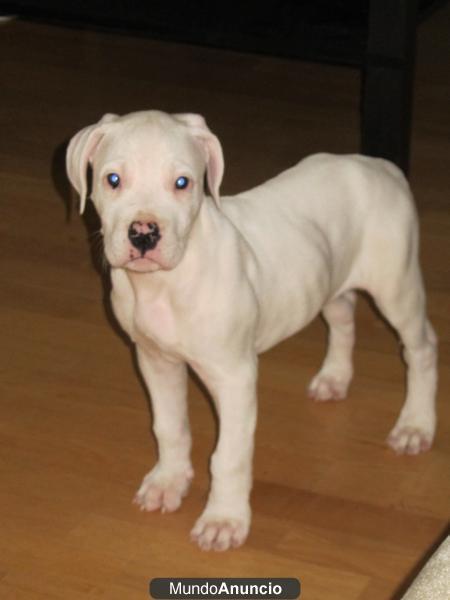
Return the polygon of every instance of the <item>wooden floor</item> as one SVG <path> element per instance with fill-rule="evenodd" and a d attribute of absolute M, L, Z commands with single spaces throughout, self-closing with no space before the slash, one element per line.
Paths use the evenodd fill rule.
<path fill-rule="evenodd" d="M 90 248 L 89 233 L 95 226 L 92 212 L 84 222 L 70 208 L 62 144 L 73 133 L 108 111 L 121 113 L 144 108 L 202 112 L 222 140 L 227 160 L 224 192 L 229 193 L 253 185 L 315 151 L 354 152 L 358 147 L 358 118 L 359 73 L 348 69 L 159 43 L 149 40 L 15 22 L 0 27 L 0 245 L 1 405 L 0 438 L 0 597 L 11 599 L 82 599 L 134 600 L 146 598 L 149 578 L 160 576 L 287 576 L 300 578 L 306 600 L 381 600 L 398 598 L 403 587 L 447 530 L 450 504 L 450 255 L 449 39 L 450 9 L 445 9 L 420 28 L 413 145 L 412 179 L 421 218 L 422 255 L 431 318 L 440 336 L 439 431 L 432 451 L 418 458 L 397 457 L 383 445 L 404 397 L 404 372 L 396 339 L 362 299 L 357 316 L 356 376 L 347 402 L 319 405 L 309 402 L 304 391 L 324 355 L 325 329 L 320 321 L 261 357 L 260 406 L 256 449 L 253 530 L 244 548 L 224 554 L 202 553 L 189 542 L 188 534 L 205 501 L 208 483 L 207 464 L 215 440 L 215 424 L 209 405 L 193 381 L 190 394 L 196 476 L 191 493 L 177 514 L 143 514 L 130 503 L 138 484 L 156 457 L 146 396 L 133 365 L 130 348 L 112 326 L 104 300 L 105 286 Z"/>

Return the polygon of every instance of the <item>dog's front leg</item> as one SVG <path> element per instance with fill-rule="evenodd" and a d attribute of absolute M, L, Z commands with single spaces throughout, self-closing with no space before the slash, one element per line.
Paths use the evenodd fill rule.
<path fill-rule="evenodd" d="M 170 512 L 177 509 L 188 490 L 193 474 L 190 458 L 191 442 L 187 410 L 187 369 L 184 363 L 171 361 L 159 354 L 148 354 L 144 349 L 137 347 L 137 355 L 140 369 L 150 393 L 153 411 L 153 428 L 158 444 L 159 460 L 152 470 L 145 476 L 134 500 L 144 510 L 150 511 L 159 509 L 163 512 Z"/>
<path fill-rule="evenodd" d="M 231 547 L 241 546 L 248 534 L 251 518 L 251 512 L 249 500 L 252 480 L 252 462 L 257 409 L 256 392 L 257 360 L 255 356 L 229 368 L 226 375 L 200 370 L 200 374 L 213 396 L 217 409 L 219 420 L 219 439 L 211 461 L 212 482 L 206 508 L 192 530 L 191 536 L 203 550 L 226 550 Z"/>

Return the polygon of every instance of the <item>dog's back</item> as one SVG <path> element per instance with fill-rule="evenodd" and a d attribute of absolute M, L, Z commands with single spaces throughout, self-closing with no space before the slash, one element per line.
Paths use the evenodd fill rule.
<path fill-rule="evenodd" d="M 257 293 L 265 313 L 270 315 L 270 335 L 261 334 L 260 345 L 262 349 L 291 334 L 315 317 L 325 303 L 346 288 L 365 287 L 364 274 L 359 259 L 365 255 L 360 250 L 374 231 L 382 237 L 387 230 L 384 221 L 399 229 L 399 235 L 409 236 L 407 231 L 400 232 L 405 219 L 392 219 L 393 212 L 404 212 L 405 216 L 413 214 L 407 183 L 399 170 L 387 161 L 355 155 L 316 154 L 303 160 L 298 164 L 263 184 L 241 194 L 222 199 L 222 209 L 246 240 L 262 275 L 257 278 Z"/>

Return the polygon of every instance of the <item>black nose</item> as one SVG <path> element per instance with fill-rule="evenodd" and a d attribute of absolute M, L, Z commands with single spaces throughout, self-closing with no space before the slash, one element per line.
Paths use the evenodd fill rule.
<path fill-rule="evenodd" d="M 154 249 L 161 238 L 159 227 L 156 222 L 147 223 L 143 223 L 139 221 L 134 221 L 130 226 L 128 232 L 128 237 L 132 245 L 144 255 L 146 251 Z"/>

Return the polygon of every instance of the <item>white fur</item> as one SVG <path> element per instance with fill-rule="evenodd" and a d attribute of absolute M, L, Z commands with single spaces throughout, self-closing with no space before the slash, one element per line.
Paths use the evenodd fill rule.
<path fill-rule="evenodd" d="M 417 219 L 408 185 L 400 171 L 388 161 L 360 156 L 314 155 L 256 188 L 232 197 L 218 198 L 224 162 L 220 144 L 199 115 L 168 115 L 154 110 L 118 117 L 112 114 L 78 133 L 70 143 L 67 158 L 68 175 L 85 203 L 87 162 L 94 166 L 92 197 L 101 218 L 106 256 L 111 265 L 113 307 L 117 318 L 136 345 L 140 369 L 151 394 L 159 456 L 158 463 L 145 478 L 135 500 L 144 509 L 177 510 L 193 476 L 190 455 L 191 444 L 186 407 L 187 363 L 195 370 L 213 395 L 220 422 L 220 435 L 211 463 L 212 483 L 207 505 L 191 533 L 201 548 L 223 550 L 243 543 L 249 531 L 253 441 L 256 419 L 257 355 L 301 329 L 322 311 L 330 329 L 328 351 L 322 367 L 309 386 L 309 395 L 320 401 L 344 398 L 352 376 L 354 289 L 365 289 L 400 335 L 408 368 L 406 403 L 387 441 L 396 452 L 414 454 L 429 448 L 435 432 L 436 337 L 426 317 L 424 291 L 417 257 L 418 247 Z M 163 235 L 157 246 L 140 258 L 126 236 L 131 221 L 157 222 Z M 104 178 L 109 171 L 121 175 L 121 187 L 112 190 Z M 175 190 L 174 181 L 183 174 L 192 180 L 188 190 Z M 204 194 L 204 169 L 213 198 Z"/>

